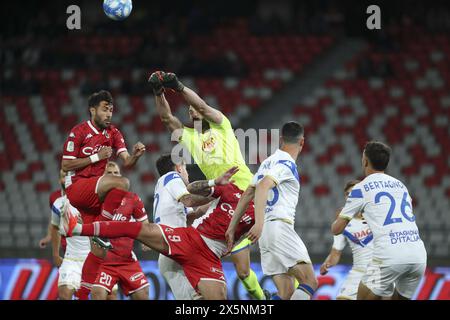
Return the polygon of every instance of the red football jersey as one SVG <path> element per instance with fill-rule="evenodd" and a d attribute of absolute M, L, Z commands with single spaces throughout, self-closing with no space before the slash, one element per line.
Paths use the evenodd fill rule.
<path fill-rule="evenodd" d="M 147 215 L 142 201 L 137 194 L 129 192 L 123 192 L 124 196 L 119 198 L 118 201 L 112 201 L 104 205 L 102 211 L 101 216 L 98 217 L 97 221 L 143 221 L 147 219 Z M 105 258 L 105 262 L 127 262 L 134 261 L 132 253 L 134 239 L 126 237 L 121 237 L 119 238 L 110 239 L 113 249 L 109 250 Z"/>
<path fill-rule="evenodd" d="M 49 206 L 52 211 L 56 210 L 55 209 L 55 205 L 58 199 L 59 199 L 65 196 L 61 189 L 60 189 L 51 193 L 49 197 Z M 65 253 L 66 247 L 66 238 L 65 236 L 61 236 L 61 240 L 60 243 L 61 247 Z"/>
<path fill-rule="evenodd" d="M 212 197 L 217 198 L 216 203 L 209 208 L 207 213 L 199 219 L 196 229 L 203 235 L 211 239 L 221 240 L 225 240 L 225 233 L 230 223 L 236 207 L 243 192 L 238 187 L 233 184 L 229 184 L 224 186 L 215 186 L 213 192 Z M 242 217 L 236 229 L 235 237 L 236 241 L 238 239 L 251 228 L 254 223 L 254 205 L 251 201 L 247 210 Z"/>
<path fill-rule="evenodd" d="M 111 125 L 108 128 L 101 131 L 89 120 L 74 127 L 71 131 L 64 145 L 63 155 L 62 159 L 69 159 L 85 158 L 97 153 L 102 146 L 109 146 L 116 150 L 116 156 L 127 150 L 122 133 L 115 127 Z M 69 172 L 66 179 L 66 187 L 67 187 L 79 178 L 87 178 L 95 176 L 103 176 L 108 159 L 104 159 L 78 170 Z"/>

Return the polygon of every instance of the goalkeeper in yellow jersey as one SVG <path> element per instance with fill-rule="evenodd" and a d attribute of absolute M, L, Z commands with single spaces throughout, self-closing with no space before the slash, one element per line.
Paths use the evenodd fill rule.
<path fill-rule="evenodd" d="M 246 190 L 252 179 L 253 175 L 245 163 L 237 140 L 230 122 L 225 115 L 210 106 L 192 90 L 182 84 L 175 74 L 158 71 L 150 75 L 149 82 L 155 95 L 156 107 L 162 121 L 170 131 L 179 134 L 179 141 L 189 152 L 207 179 L 213 179 L 221 175 L 234 165 L 240 169 L 233 177 L 234 183 L 242 192 Z M 232 250 L 231 255 L 238 276 L 246 289 L 252 297 L 259 300 L 268 299 L 268 292 L 262 289 L 254 272 L 250 267 L 250 243 L 249 239 L 244 239 Z M 194 124 L 194 128 L 185 127 L 172 113 L 169 104 L 164 95 L 164 89 L 171 89 L 180 94 L 189 105 L 189 115 Z M 224 250 L 227 244 L 224 243 Z M 197 124 L 201 124 L 200 129 Z"/>

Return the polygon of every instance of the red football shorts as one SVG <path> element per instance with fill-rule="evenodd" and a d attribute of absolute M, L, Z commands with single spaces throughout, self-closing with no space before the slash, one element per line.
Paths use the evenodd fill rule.
<path fill-rule="evenodd" d="M 93 286 L 102 287 L 110 293 L 115 285 L 118 281 L 124 294 L 128 296 L 150 285 L 138 261 L 132 262 L 112 262 L 110 263 L 106 262 L 101 265 L 98 271 L 97 277 Z"/>
<path fill-rule="evenodd" d="M 170 257 L 181 265 L 187 278 L 193 287 L 197 290 L 198 283 L 202 280 L 211 280 L 226 283 L 222 267 L 221 261 L 209 248 L 201 237 L 199 232 L 194 227 L 188 227 L 172 228 L 168 226 L 160 224 L 159 226 L 164 237 L 169 246 L 169 253 L 165 255 Z"/>
<path fill-rule="evenodd" d="M 97 185 L 100 177 L 92 177 L 90 178 L 81 178 L 76 181 L 66 189 L 66 193 L 71 205 L 72 205 L 79 210 L 84 223 L 93 223 L 95 216 L 101 213 L 101 203 L 99 198 L 97 194 Z"/>

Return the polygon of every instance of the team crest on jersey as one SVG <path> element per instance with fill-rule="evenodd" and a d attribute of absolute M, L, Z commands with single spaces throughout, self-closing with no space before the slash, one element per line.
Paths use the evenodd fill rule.
<path fill-rule="evenodd" d="M 70 138 L 75 138 L 75 135 L 72 131 L 69 135 Z"/>
<path fill-rule="evenodd" d="M 92 138 L 93 136 L 90 132 L 86 137 L 86 139 Z"/>
<path fill-rule="evenodd" d="M 135 281 L 136 281 L 143 277 L 145 275 L 141 272 L 137 273 L 131 276 L 129 279 L 134 282 Z M 142 282 L 141 283 L 142 285 Z"/>
<path fill-rule="evenodd" d="M 108 140 L 110 137 L 107 131 L 104 131 L 104 135 Z"/>
<path fill-rule="evenodd" d="M 212 132 L 209 137 L 205 140 L 202 143 L 202 149 L 203 151 L 208 153 L 213 151 L 215 149 L 217 142 L 217 140 L 215 136 L 214 136 Z"/>
<path fill-rule="evenodd" d="M 73 141 L 69 141 L 67 145 L 66 150 L 69 152 L 73 152 L 74 150 L 74 143 Z"/>
<path fill-rule="evenodd" d="M 172 233 L 174 232 L 174 229 L 170 228 L 166 227 L 168 228 L 165 228 L 165 232 Z"/>
<path fill-rule="evenodd" d="M 239 199 L 241 198 L 241 194 L 239 193 L 235 193 L 234 196 Z"/>

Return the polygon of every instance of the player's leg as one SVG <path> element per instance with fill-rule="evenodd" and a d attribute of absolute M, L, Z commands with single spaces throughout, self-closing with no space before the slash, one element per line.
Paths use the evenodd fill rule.
<path fill-rule="evenodd" d="M 234 265 L 238 277 L 244 286 L 247 291 L 253 298 L 258 300 L 262 300 L 266 299 L 266 296 L 258 281 L 257 277 L 253 270 L 250 267 L 250 248 L 251 242 L 246 238 L 235 247 L 231 253 L 231 259 Z"/>
<path fill-rule="evenodd" d="M 58 286 L 58 298 L 61 300 L 72 300 L 73 296 L 76 291 L 80 286 L 81 280 L 81 273 L 83 262 L 79 261 L 70 260 L 69 258 L 65 258 L 59 269 Z"/>
<path fill-rule="evenodd" d="M 118 291 L 118 284 L 116 284 L 113 288 L 111 292 L 108 295 L 106 300 L 116 300 L 119 298 L 117 297 Z"/>
<path fill-rule="evenodd" d="M 295 277 L 299 283 L 298 287 L 295 290 L 291 298 L 291 299 L 296 300 L 307 300 L 311 299 L 317 289 L 318 285 L 317 279 L 316 277 L 311 263 L 304 262 L 300 262 L 293 267 L 289 269 L 289 274 Z"/>
<path fill-rule="evenodd" d="M 99 266 L 97 275 L 91 289 L 91 296 L 93 300 L 107 300 L 107 298 L 110 293 L 119 280 L 119 273 L 116 267 L 104 263 Z"/>
<path fill-rule="evenodd" d="M 115 189 L 124 191 L 128 191 L 130 187 L 130 183 L 128 178 L 120 176 L 105 175 L 100 177 L 97 183 L 96 189 L 95 191 L 99 198 L 101 202 L 107 201 L 107 196 L 109 192 Z"/>
<path fill-rule="evenodd" d="M 81 286 L 77 294 L 79 300 L 87 300 L 93 285 L 97 277 L 98 271 L 103 261 L 101 257 L 96 256 L 93 252 L 90 252 L 86 258 L 83 265 L 82 269 L 81 278 Z"/>
<path fill-rule="evenodd" d="M 109 293 L 107 290 L 101 287 L 95 286 L 93 286 L 91 292 L 92 300 L 107 300 L 107 297 Z"/>
<path fill-rule="evenodd" d="M 58 299 L 61 300 L 72 300 L 73 295 L 75 292 L 75 288 L 72 287 L 67 285 L 61 285 L 63 286 L 58 286 Z"/>
<path fill-rule="evenodd" d="M 168 284 L 176 300 L 192 300 L 197 298 L 197 294 L 185 275 L 182 267 L 175 261 L 161 254 L 160 253 L 158 260 L 158 264 L 159 270 L 161 274 L 164 278 Z"/>
<path fill-rule="evenodd" d="M 362 282 L 360 282 L 358 289 L 357 296 L 357 300 L 381 300 L 382 298 L 382 297 L 375 294 Z"/>
<path fill-rule="evenodd" d="M 121 263 L 113 264 L 107 264 L 108 267 L 113 267 L 124 294 L 134 300 L 148 300 L 149 296 L 148 291 L 149 283 L 138 261 L 134 261 L 132 262 Z"/>
<path fill-rule="evenodd" d="M 359 284 L 364 274 L 365 273 L 361 270 L 352 268 L 348 274 L 344 282 L 341 287 L 339 292 L 336 298 L 336 300 L 356 300 Z"/>
<path fill-rule="evenodd" d="M 293 276 L 286 274 L 275 274 L 277 275 L 272 275 L 272 279 L 277 289 L 277 293 L 276 296 L 277 296 L 282 300 L 289 300 L 292 295 L 294 292 L 294 280 Z"/>
<path fill-rule="evenodd" d="M 371 263 L 367 268 L 366 272 L 362 278 L 358 288 L 357 300 L 381 300 L 384 298 L 392 297 L 394 293 L 395 283 L 401 274 L 395 266 L 383 266 Z"/>
<path fill-rule="evenodd" d="M 149 288 L 147 285 L 147 287 L 140 289 L 137 291 L 131 294 L 130 297 L 133 300 L 149 300 Z"/>
<path fill-rule="evenodd" d="M 394 266 L 400 274 L 398 278 L 395 283 L 395 290 L 391 300 L 411 300 L 419 285 L 421 280 L 424 275 L 426 267 L 426 264 L 405 264 Z"/>
<path fill-rule="evenodd" d="M 226 290 L 226 286 L 225 282 L 219 281 L 217 281 L 213 279 L 204 279 L 199 281 L 197 287 L 200 293 L 205 300 L 226 300 L 227 298 Z"/>

